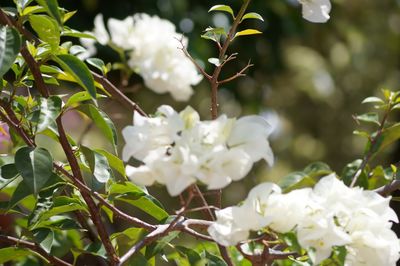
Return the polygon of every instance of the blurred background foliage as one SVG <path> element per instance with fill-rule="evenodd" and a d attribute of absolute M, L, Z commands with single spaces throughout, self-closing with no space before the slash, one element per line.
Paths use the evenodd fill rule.
<path fill-rule="evenodd" d="M 250 21 L 245 25 L 262 31 L 263 35 L 238 38 L 231 47 L 230 52 L 239 52 L 238 60 L 231 63 L 225 68 L 223 75 L 227 77 L 241 69 L 250 59 L 255 65 L 245 77 L 224 86 L 219 92 L 220 112 L 232 117 L 259 113 L 268 120 L 274 129 L 270 139 L 276 158 L 275 166 L 268 169 L 265 163 L 259 163 L 254 171 L 242 182 L 234 183 L 225 190 L 225 204 L 236 203 L 244 198 L 249 188 L 262 181 L 269 180 L 277 181 L 290 172 L 303 169 L 307 164 L 316 161 L 326 162 L 339 174 L 347 163 L 362 157 L 365 140 L 352 134 L 359 126 L 351 116 L 368 111 L 369 106 L 361 105 L 361 101 L 367 96 L 380 94 L 380 88 L 398 89 L 400 82 L 400 0 L 332 0 L 331 20 L 325 24 L 312 24 L 301 18 L 301 8 L 296 0 L 253 0 L 248 10 L 260 13 L 265 19 L 265 23 Z M 189 50 L 193 56 L 205 64 L 208 72 L 213 70 L 206 60 L 217 55 L 217 49 L 212 42 L 199 38 L 202 32 L 208 26 L 228 27 L 231 19 L 223 13 L 207 13 L 208 9 L 214 4 L 228 4 L 237 10 L 241 4 L 240 0 L 231 1 L 225 0 L 88 0 L 74 1 L 60 0 L 60 6 L 79 12 L 68 22 L 70 27 L 80 30 L 92 30 L 94 17 L 101 12 L 106 20 L 111 17 L 122 19 L 135 13 L 144 12 L 170 20 L 190 39 Z M 176 102 L 168 95 L 159 95 L 145 88 L 139 76 L 134 76 L 127 87 L 118 86 L 148 113 L 153 113 L 160 104 L 169 104 L 179 111 L 188 104 Z M 76 138 L 81 138 L 85 145 L 100 147 L 104 145 L 100 133 L 77 114 L 70 113 L 68 119 L 70 132 Z M 203 119 L 209 119 L 210 97 L 208 83 L 204 81 L 197 86 L 189 104 L 202 114 Z M 103 107 L 116 124 L 117 128 L 121 129 L 132 121 L 132 115 L 117 103 L 106 100 Z M 119 57 L 110 48 L 102 47 L 97 56 L 107 62 L 115 62 Z M 385 167 L 398 160 L 395 146 L 381 160 Z M 119 74 L 113 71 L 109 77 L 119 85 Z M 163 188 L 152 188 L 156 196 L 165 194 Z"/>

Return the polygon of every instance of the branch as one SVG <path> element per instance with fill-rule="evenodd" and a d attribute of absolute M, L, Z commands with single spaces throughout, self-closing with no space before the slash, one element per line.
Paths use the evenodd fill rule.
<path fill-rule="evenodd" d="M 254 65 L 250 63 L 250 60 L 247 65 L 241 70 L 237 73 L 229 78 L 226 79 L 218 82 L 220 85 L 234 80 L 240 77 L 245 76 L 244 72 L 251 67 L 254 66 Z"/>
<path fill-rule="evenodd" d="M 72 264 L 70 264 L 60 259 L 49 254 L 42 248 L 37 244 L 35 243 L 24 240 L 18 239 L 13 237 L 0 235 L 0 242 L 8 244 L 11 246 L 27 248 L 39 254 L 46 259 L 53 265 L 60 266 L 72 266 Z"/>
<path fill-rule="evenodd" d="M 136 111 L 143 116 L 147 116 L 147 114 L 135 103 L 131 100 L 116 87 L 105 77 L 98 74 L 92 71 L 91 73 L 96 81 L 101 84 L 108 93 L 115 99 L 122 104 L 132 112 Z"/>
<path fill-rule="evenodd" d="M 210 81 L 212 77 L 204 70 L 190 54 L 187 50 L 187 49 L 184 43 L 183 42 L 183 35 L 181 39 L 175 38 L 179 41 L 181 45 L 182 46 L 177 48 L 181 50 L 182 50 L 185 55 L 195 66 L 198 70 L 206 79 Z"/>
<path fill-rule="evenodd" d="M 88 206 L 89 213 L 92 220 L 97 230 L 101 240 L 106 250 L 107 254 L 111 261 L 111 265 L 115 265 L 120 261 L 111 242 L 105 227 L 102 220 L 99 210 L 96 204 L 91 197 L 90 194 L 83 190 L 81 194 L 85 201 Z M 73 180 L 83 182 L 83 178 L 80 169 L 79 164 L 68 141 L 65 131 L 63 127 L 60 115 L 56 120 L 57 127 L 58 127 L 60 143 L 63 149 L 71 168 L 73 175 Z"/>

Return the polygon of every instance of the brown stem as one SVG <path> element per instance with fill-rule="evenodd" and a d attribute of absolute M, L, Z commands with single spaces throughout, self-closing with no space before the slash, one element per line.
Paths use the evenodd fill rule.
<path fill-rule="evenodd" d="M 115 99 L 122 104 L 132 112 L 136 111 L 143 116 L 147 116 L 147 114 L 135 103 L 131 100 L 117 88 L 106 78 L 94 72 L 91 72 L 91 73 L 96 81 L 101 84 L 108 93 Z"/>
<path fill-rule="evenodd" d="M 27 248 L 39 254 L 46 259 L 53 265 L 60 266 L 72 266 L 72 264 L 70 264 L 60 259 L 49 254 L 42 248 L 37 244 L 35 243 L 24 240 L 18 239 L 13 237 L 0 235 L 0 242 L 5 243 L 11 246 Z"/>
<path fill-rule="evenodd" d="M 99 208 L 91 197 L 89 193 L 85 191 L 81 191 L 82 196 L 88 206 L 89 213 L 92 220 L 97 230 L 101 240 L 103 244 L 111 261 L 111 265 L 118 265 L 119 259 L 111 242 L 105 227 L 102 220 Z M 56 120 L 57 125 L 59 133 L 59 137 L 60 143 L 66 156 L 71 168 L 74 179 L 83 183 L 83 178 L 80 169 L 79 164 L 68 141 L 67 136 L 63 127 L 61 119 L 61 115 Z"/>

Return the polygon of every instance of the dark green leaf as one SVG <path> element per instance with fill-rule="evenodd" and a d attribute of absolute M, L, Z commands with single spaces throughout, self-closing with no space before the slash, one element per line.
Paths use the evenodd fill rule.
<path fill-rule="evenodd" d="M 8 205 L 8 209 L 9 209 L 13 208 L 16 204 L 30 195 L 32 195 L 32 192 L 30 188 L 25 182 L 21 181 L 17 186 L 10 200 Z"/>
<path fill-rule="evenodd" d="M 382 140 L 378 149 L 378 152 L 380 152 L 395 142 L 400 139 L 400 123 L 396 123 L 396 124 L 390 127 L 384 129 L 380 139 Z"/>
<path fill-rule="evenodd" d="M 46 183 L 53 173 L 53 160 L 49 152 L 42 148 L 23 147 L 19 149 L 16 153 L 15 158 L 15 164 L 24 181 L 28 186 L 34 194 L 37 194 L 40 190 Z"/>
<path fill-rule="evenodd" d="M 16 177 L 20 174 L 19 173 L 15 165 L 16 164 L 5 164 L 7 165 L 3 165 L 0 169 L 1 174 L 1 178 L 6 179 L 11 179 Z"/>
<path fill-rule="evenodd" d="M 101 154 L 106 157 L 110 166 L 114 169 L 120 174 L 125 177 L 126 176 L 125 171 L 125 169 L 123 161 L 118 157 L 112 154 L 107 151 L 99 149 L 97 149 L 93 150 Z"/>
<path fill-rule="evenodd" d="M 81 105 L 76 108 L 79 111 L 83 113 L 89 117 L 96 125 L 102 132 L 105 136 L 112 144 L 116 151 L 117 139 L 117 135 L 115 127 L 113 123 L 109 117 L 102 111 L 93 105 L 89 104 L 84 104 L 86 105 Z"/>
<path fill-rule="evenodd" d="M 278 184 L 282 189 L 285 193 L 291 191 L 295 189 L 298 189 L 306 187 L 311 187 L 315 185 L 316 181 L 305 173 L 303 172 L 295 172 L 286 176 L 282 179 L 280 181 Z"/>
<path fill-rule="evenodd" d="M 38 35 L 41 40 L 49 44 L 52 50 L 52 51 L 56 51 L 58 49 L 60 42 L 60 33 L 58 23 L 53 19 L 45 15 L 30 15 L 29 18 L 30 23 L 32 27 Z"/>
<path fill-rule="evenodd" d="M 50 253 L 53 243 L 54 239 L 54 233 L 52 230 L 44 228 L 45 229 L 37 229 L 33 231 L 33 235 L 36 243 L 37 243 L 48 253 Z"/>
<path fill-rule="evenodd" d="M 94 80 L 88 68 L 83 62 L 73 55 L 69 55 L 65 54 L 66 55 L 61 55 L 54 57 L 56 62 L 60 65 L 62 69 L 72 75 L 78 84 L 80 84 L 85 90 L 89 92 L 93 99 L 96 100 L 96 90 Z"/>
<path fill-rule="evenodd" d="M 18 54 L 21 47 L 21 39 L 19 33 L 15 29 L 8 27 L 4 26 L 0 26 L 0 78 L 2 78 L 5 73 L 10 69 L 14 62 Z"/>
<path fill-rule="evenodd" d="M 214 255 L 206 251 L 205 252 L 205 256 L 208 261 L 208 266 L 227 266 L 226 262 L 221 258 Z"/>
<path fill-rule="evenodd" d="M 44 9 L 45 7 L 46 12 L 57 21 L 60 26 L 64 23 L 63 22 L 59 11 L 59 8 L 57 0 L 36 0 Z"/>
<path fill-rule="evenodd" d="M 201 258 L 201 257 L 195 250 L 187 248 L 183 246 L 176 246 L 175 248 L 180 252 L 184 254 L 187 257 L 190 264 L 190 265 L 195 266 L 204 266 L 206 265 L 206 261 Z"/>

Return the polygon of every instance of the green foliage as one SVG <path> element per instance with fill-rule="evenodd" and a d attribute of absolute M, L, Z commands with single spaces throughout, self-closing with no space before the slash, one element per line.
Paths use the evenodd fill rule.
<path fill-rule="evenodd" d="M 15 165 L 23 179 L 23 181 L 30 189 L 34 194 L 38 194 L 39 192 L 44 186 L 53 173 L 53 161 L 52 157 L 48 151 L 42 148 L 23 147 L 18 150 L 15 155 Z"/>
<path fill-rule="evenodd" d="M 5 73 L 10 69 L 14 62 L 19 52 L 21 45 L 21 39 L 19 33 L 13 28 L 6 26 L 0 26 L 0 78 L 2 78 Z"/>
<path fill-rule="evenodd" d="M 41 40 L 49 44 L 53 52 L 57 51 L 59 47 L 60 41 L 60 32 L 59 27 L 56 21 L 53 19 L 47 16 L 41 15 L 30 15 L 29 17 L 29 21 L 32 27 L 36 32 Z"/>

